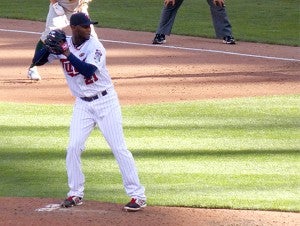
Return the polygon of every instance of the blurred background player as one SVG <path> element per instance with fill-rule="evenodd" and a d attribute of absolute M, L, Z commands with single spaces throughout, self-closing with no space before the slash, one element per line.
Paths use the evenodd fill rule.
<path fill-rule="evenodd" d="M 77 12 L 82 12 L 88 15 L 88 4 L 93 0 L 50 0 L 50 4 L 46 21 L 45 29 L 40 38 L 36 46 L 34 55 L 43 47 L 44 41 L 51 30 L 62 29 L 68 26 L 71 15 Z M 28 70 L 27 77 L 32 80 L 37 80 L 35 81 L 41 80 L 41 76 L 38 72 L 37 67 L 33 64 L 31 64 Z M 91 25 L 92 32 L 92 36 L 98 38 L 93 25 Z"/>
<path fill-rule="evenodd" d="M 234 36 L 233 38 L 232 34 L 231 25 L 228 18 L 225 6 L 224 0 L 207 0 L 208 5 L 209 3 L 215 33 L 217 38 L 223 38 L 223 43 L 228 44 L 235 44 Z M 153 44 L 162 44 L 166 43 L 165 35 L 170 35 L 175 19 L 177 12 L 181 5 L 184 0 L 164 0 L 164 5 L 161 14 L 159 25 L 157 29 L 155 37 L 153 40 Z"/>

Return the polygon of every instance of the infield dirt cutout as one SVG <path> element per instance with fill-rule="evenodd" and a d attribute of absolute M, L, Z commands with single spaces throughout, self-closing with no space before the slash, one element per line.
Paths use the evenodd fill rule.
<path fill-rule="evenodd" d="M 220 40 L 181 36 L 173 35 L 167 39 L 168 43 L 163 46 L 155 46 L 151 45 L 153 33 L 127 31 L 112 29 L 96 28 L 97 33 L 107 51 L 107 65 L 122 105 L 212 99 L 289 94 L 300 94 L 300 47 L 293 47 L 241 42 L 236 45 L 223 45 Z M 213 209 L 166 207 L 150 205 L 142 211 L 133 213 L 122 211 L 123 204 L 103 203 L 87 200 L 80 206 L 68 209 L 62 209 L 55 206 L 64 199 L 40 198 L 29 198 L 1 197 L 0 225 L 132 225 L 168 225 L 172 226 L 199 225 L 300 225 L 300 214 L 289 212 Z M 0 101 L 41 103 L 72 104 L 74 99 L 71 95 L 58 62 L 51 65 L 46 65 L 38 69 L 43 79 L 38 82 L 28 80 L 26 76 L 28 67 L 30 63 L 39 34 L 44 29 L 44 23 L 20 20 L 0 19 L 1 68 L 0 73 Z"/>

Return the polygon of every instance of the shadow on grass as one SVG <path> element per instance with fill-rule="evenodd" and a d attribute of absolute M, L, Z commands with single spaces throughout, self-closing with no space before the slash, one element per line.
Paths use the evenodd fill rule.
<path fill-rule="evenodd" d="M 259 121 L 255 122 L 249 122 L 241 124 L 230 124 L 225 121 L 223 123 L 213 124 L 202 124 L 196 125 L 187 123 L 183 125 L 181 124 L 153 125 L 144 125 L 130 126 L 124 125 L 124 132 L 133 131 L 164 131 L 169 130 L 180 131 L 201 130 L 203 129 L 208 130 L 207 133 L 211 130 L 213 131 L 222 129 L 223 131 L 230 130 L 242 130 L 246 131 L 263 130 L 280 129 L 278 130 L 293 129 L 299 129 L 299 124 L 295 122 L 280 122 L 276 121 L 270 122 L 263 122 Z M 33 133 L 38 133 L 38 134 L 46 132 L 52 135 L 57 133 L 61 133 L 65 132 L 67 136 L 69 130 L 69 126 L 0 126 L 0 134 L 6 134 L 11 133 L 16 134 L 20 133 L 33 135 Z M 98 130 L 97 126 L 94 130 Z"/>
<path fill-rule="evenodd" d="M 251 149 L 239 150 L 195 150 L 191 149 L 183 150 L 173 150 L 153 149 L 149 150 L 145 149 L 141 149 L 139 150 L 131 150 L 135 158 L 160 159 L 164 159 L 171 158 L 169 159 L 180 158 L 185 159 L 189 158 L 191 159 L 195 158 L 197 159 L 203 157 L 246 157 L 244 156 L 250 157 L 267 156 L 294 155 L 300 158 L 300 152 L 296 149 L 285 149 L 275 150 L 265 149 L 255 150 Z M 47 160 L 51 161 L 54 159 L 64 159 L 66 154 L 66 150 L 48 149 L 42 149 L 44 150 L 29 148 L 0 148 L 0 162 L 8 160 L 12 162 L 19 160 L 21 161 L 26 160 L 34 160 L 32 161 Z M 91 158 L 95 159 L 99 158 L 99 160 L 104 159 L 110 159 L 114 158 L 112 152 L 108 149 L 88 149 L 83 152 L 82 157 L 83 158 L 87 159 Z"/>
<path fill-rule="evenodd" d="M 2 126 L 4 125 L 0 126 L 0 134 L 15 133 L 20 133 L 26 135 L 26 134 L 30 135 L 34 135 L 34 133 L 37 133 L 37 135 L 42 132 L 49 132 L 47 133 L 52 134 L 55 132 L 63 131 L 67 131 L 68 133 L 69 127 L 70 126 Z"/>

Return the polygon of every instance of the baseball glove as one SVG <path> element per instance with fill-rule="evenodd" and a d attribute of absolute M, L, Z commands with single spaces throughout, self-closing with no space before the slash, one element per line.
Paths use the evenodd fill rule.
<path fill-rule="evenodd" d="M 59 29 L 55 30 L 53 30 L 48 34 L 46 39 L 44 43 L 45 48 L 51 53 L 54 54 L 59 55 L 66 51 L 68 49 L 68 45 L 66 41 L 66 36 L 65 32 Z"/>

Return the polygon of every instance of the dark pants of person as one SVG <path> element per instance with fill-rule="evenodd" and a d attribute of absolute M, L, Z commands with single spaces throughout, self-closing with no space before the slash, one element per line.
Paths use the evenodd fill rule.
<path fill-rule="evenodd" d="M 222 38 L 226 36 L 231 36 L 232 34 L 231 25 L 229 21 L 225 7 L 218 6 L 214 5 L 212 0 L 206 0 L 209 5 L 212 18 L 213 25 L 215 30 L 216 37 L 218 38 Z M 173 7 L 170 3 L 170 5 L 166 6 L 163 7 L 161 14 L 159 25 L 157 29 L 156 34 L 159 34 L 170 35 L 175 19 L 178 10 L 182 4 L 184 0 L 176 0 L 176 1 Z"/>

